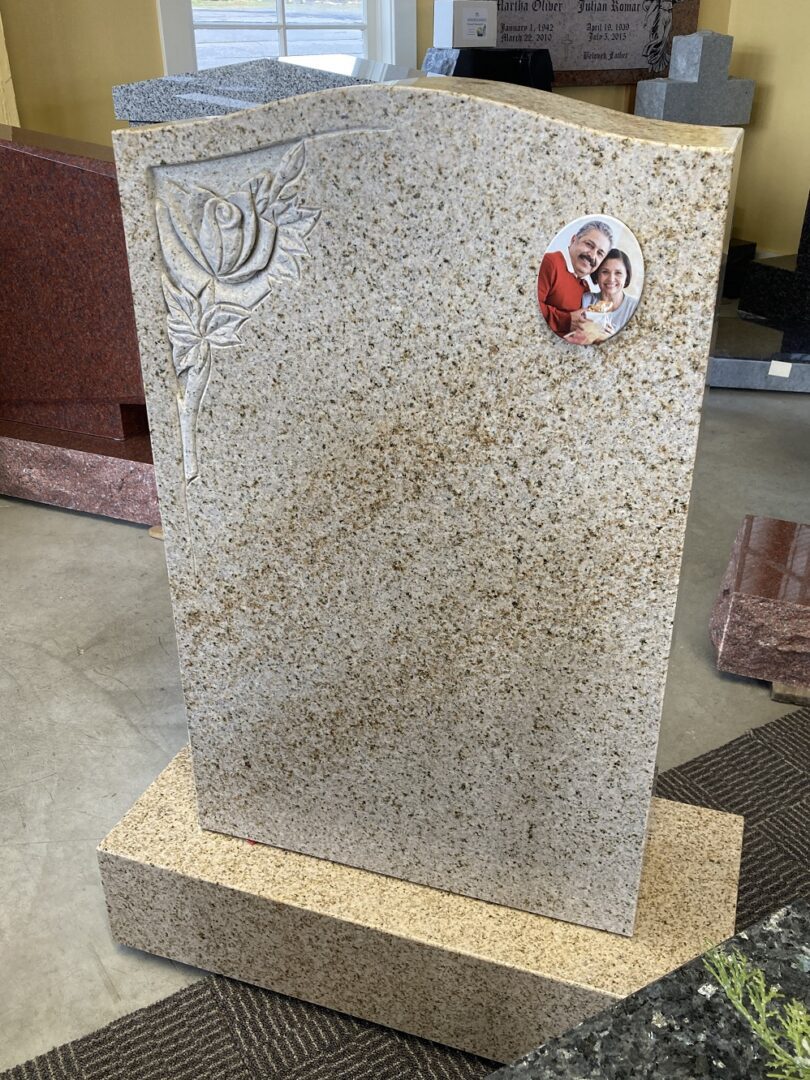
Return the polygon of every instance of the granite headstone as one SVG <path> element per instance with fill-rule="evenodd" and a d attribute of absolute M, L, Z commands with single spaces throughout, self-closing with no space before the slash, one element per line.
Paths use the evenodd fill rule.
<path fill-rule="evenodd" d="M 670 144 L 671 128 L 502 84 L 427 79 L 409 84 L 339 89 L 208 121 L 115 135 L 201 822 L 203 827 L 582 924 L 630 934 L 636 908 L 669 643 L 732 166 L 740 134 L 700 128 Z M 599 208 L 625 221 L 640 242 L 648 269 L 643 301 L 623 335 L 594 352 L 562 343 L 541 321 L 534 294 L 540 257 L 564 222 Z"/>

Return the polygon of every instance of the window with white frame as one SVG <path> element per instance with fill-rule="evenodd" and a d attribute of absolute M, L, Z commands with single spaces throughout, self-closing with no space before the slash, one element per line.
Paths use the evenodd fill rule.
<path fill-rule="evenodd" d="M 340 53 L 414 67 L 416 62 L 416 0 L 157 0 L 166 73 L 173 74 L 268 57 Z"/>
<path fill-rule="evenodd" d="M 194 36 L 199 69 L 240 62 L 265 57 L 326 53 L 346 53 L 357 57 L 368 56 L 366 6 L 365 0 L 192 0 Z"/>

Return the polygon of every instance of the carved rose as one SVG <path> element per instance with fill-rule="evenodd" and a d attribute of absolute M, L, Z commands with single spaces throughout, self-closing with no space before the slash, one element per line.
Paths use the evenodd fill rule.
<path fill-rule="evenodd" d="M 199 185 L 167 182 L 162 198 L 156 200 L 156 222 L 167 273 L 162 279 L 167 315 L 167 329 L 176 379 L 177 402 L 186 483 L 198 478 L 197 425 L 199 411 L 212 373 L 213 350 L 240 344 L 239 331 L 257 304 L 267 296 L 273 280 L 297 280 L 300 276 L 300 259 L 309 256 L 307 238 L 320 217 L 320 211 L 299 205 L 295 189 L 305 167 L 305 148 L 302 140 L 285 153 L 274 176 L 268 171 L 247 181 L 241 189 L 222 195 Z M 189 272 L 189 259 L 204 272 Z M 249 307 L 231 301 L 244 297 Z"/>
<path fill-rule="evenodd" d="M 174 197 L 168 201 L 168 210 L 172 224 L 189 253 L 202 268 L 220 281 L 236 284 L 249 280 L 268 266 L 275 246 L 277 232 L 276 223 L 261 216 L 262 207 L 256 197 L 262 185 L 261 180 L 252 180 L 246 189 L 220 196 L 204 188 L 190 187 L 184 191 L 177 186 Z"/>
<path fill-rule="evenodd" d="M 297 279 L 300 275 L 299 259 L 309 254 L 305 241 L 318 219 L 320 212 L 297 205 L 295 190 L 305 164 L 305 146 L 300 142 L 283 157 L 276 175 L 265 173 L 250 179 L 242 189 L 222 195 L 197 185 L 169 184 L 165 203 L 159 203 L 159 213 L 167 213 L 171 227 L 190 256 L 204 272 L 223 284 L 238 285 L 248 282 L 266 270 L 275 279 Z"/>

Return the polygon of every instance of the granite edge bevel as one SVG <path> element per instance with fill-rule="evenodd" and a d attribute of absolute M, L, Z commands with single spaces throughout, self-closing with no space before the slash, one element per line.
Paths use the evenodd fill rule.
<path fill-rule="evenodd" d="M 640 117 L 528 87 L 466 78 L 446 77 L 439 79 L 424 77 L 387 84 L 364 84 L 330 88 L 296 96 L 296 100 L 303 100 L 315 94 L 352 95 L 373 93 L 396 95 L 404 90 L 446 94 L 458 98 L 484 101 L 507 108 L 517 109 L 597 135 L 624 138 L 657 144 L 669 148 L 674 146 L 733 155 L 743 138 L 743 128 L 685 124 Z M 225 114 L 154 124 L 146 128 L 117 129 L 112 132 L 113 147 L 117 156 L 119 147 L 129 149 L 140 143 L 144 149 L 165 131 L 194 124 L 205 125 L 208 133 L 216 135 L 214 125 L 225 122 L 224 135 L 230 135 L 232 125 L 260 110 L 271 110 L 287 98 L 281 98 L 243 110 Z M 222 154 L 245 152 L 245 145 L 222 150 Z"/>

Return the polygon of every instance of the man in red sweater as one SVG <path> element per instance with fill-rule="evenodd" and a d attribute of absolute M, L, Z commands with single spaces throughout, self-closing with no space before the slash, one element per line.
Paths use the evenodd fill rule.
<path fill-rule="evenodd" d="M 597 270 L 613 243 L 613 234 L 610 225 L 596 218 L 585 222 L 572 237 L 567 249 L 546 253 L 541 263 L 538 279 L 538 298 L 541 311 L 548 325 L 560 336 L 567 334 L 586 318 L 581 302 L 585 292 L 597 291 L 589 276 Z"/>

